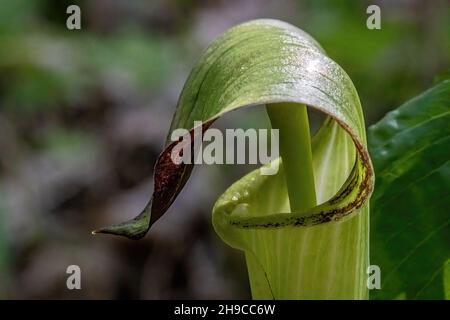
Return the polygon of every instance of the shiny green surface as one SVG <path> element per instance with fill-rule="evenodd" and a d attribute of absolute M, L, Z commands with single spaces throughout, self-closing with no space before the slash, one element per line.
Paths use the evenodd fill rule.
<path fill-rule="evenodd" d="M 368 206 L 364 205 L 373 183 L 373 177 L 365 146 L 364 123 L 358 97 L 350 80 L 343 70 L 325 55 L 317 44 L 301 31 L 287 24 L 271 20 L 261 20 L 234 27 L 208 48 L 189 78 L 182 94 L 172 128 L 184 127 L 188 129 L 195 119 L 209 120 L 233 109 L 249 105 L 289 102 L 303 103 L 325 112 L 331 116 L 312 140 L 313 158 L 316 190 L 319 206 L 307 211 L 290 213 L 286 188 L 282 172 L 274 176 L 263 176 L 256 170 L 233 185 L 216 203 L 213 215 L 214 227 L 223 240 L 232 246 L 245 251 L 248 264 L 253 298 L 344 298 L 367 298 L 367 289 L 365 283 L 365 270 L 368 263 Z M 343 185 L 350 186 L 344 196 L 338 192 Z M 361 193 L 363 181 L 368 184 L 367 189 Z M 336 210 L 341 210 L 342 215 L 332 213 Z M 329 212 L 329 218 L 323 218 Z"/>
<path fill-rule="evenodd" d="M 377 185 L 371 201 L 371 263 L 379 265 L 382 273 L 382 289 L 371 291 L 371 297 L 381 299 L 405 298 L 410 299 L 439 299 L 450 298 L 450 226 L 449 202 L 450 196 L 450 81 L 447 80 L 401 106 L 369 129 L 369 144 L 373 161 L 377 174 Z"/>

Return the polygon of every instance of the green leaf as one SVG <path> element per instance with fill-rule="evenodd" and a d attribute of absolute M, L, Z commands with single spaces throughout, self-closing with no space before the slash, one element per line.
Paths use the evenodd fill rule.
<path fill-rule="evenodd" d="M 230 29 L 207 48 L 189 76 L 178 103 L 169 134 L 179 128 L 189 129 L 193 136 L 195 121 L 202 121 L 204 129 L 210 126 L 215 119 L 230 111 L 247 106 L 270 104 L 273 112 L 284 103 L 300 107 L 305 105 L 327 114 L 327 119 L 312 140 L 312 158 L 318 206 L 308 210 L 291 212 L 282 162 L 278 174 L 271 176 L 261 175 L 259 168 L 233 185 L 218 200 L 213 210 L 213 223 L 216 231 L 225 242 L 244 251 L 247 259 L 253 296 L 257 298 L 367 298 L 366 269 L 368 262 L 368 222 L 369 216 L 368 199 L 373 188 L 374 175 L 367 149 L 363 114 L 357 93 L 347 74 L 325 54 L 322 48 L 308 35 L 294 26 L 275 20 L 255 20 Z M 102 229 L 97 232 L 118 234 L 133 238 L 140 238 L 156 220 L 162 216 L 184 186 L 192 170 L 192 165 L 174 164 L 170 158 L 171 151 L 179 143 L 168 141 L 155 167 L 155 189 L 151 202 L 139 217 L 120 225 Z"/>
<path fill-rule="evenodd" d="M 371 297 L 378 299 L 392 299 L 400 297 L 408 299 L 439 299 L 450 298 L 450 227 L 449 204 L 450 194 L 450 80 L 446 80 L 401 106 L 369 129 L 370 150 L 377 175 L 377 185 L 371 201 L 372 210 L 371 221 L 371 263 L 381 266 L 381 290 L 371 290 Z"/>

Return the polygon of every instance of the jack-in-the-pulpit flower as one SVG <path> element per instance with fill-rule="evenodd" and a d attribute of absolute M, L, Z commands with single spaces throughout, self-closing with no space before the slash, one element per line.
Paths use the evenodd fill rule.
<path fill-rule="evenodd" d="M 317 42 L 307 34 L 294 26 L 277 20 L 255 20 L 237 26 L 224 33 L 207 48 L 192 71 L 182 91 L 169 133 L 181 127 L 193 131 L 194 122 L 201 120 L 204 130 L 225 113 L 245 106 L 266 105 L 272 125 L 280 130 L 280 147 L 279 172 L 275 175 L 262 175 L 259 168 L 233 184 L 218 200 L 213 208 L 213 226 L 224 242 L 245 252 L 253 298 L 261 299 L 364 299 L 368 297 L 366 270 L 369 264 L 369 199 L 374 186 L 374 172 L 367 148 L 364 118 L 357 93 L 349 77 L 339 65 L 329 58 Z M 155 186 L 152 199 L 142 214 L 133 220 L 97 231 L 139 238 L 145 234 L 153 223 L 163 215 L 186 183 L 192 170 L 193 164 L 173 163 L 169 155 L 178 142 L 168 141 L 155 166 Z M 306 106 L 326 114 L 326 119 L 315 135 L 310 137 Z"/>

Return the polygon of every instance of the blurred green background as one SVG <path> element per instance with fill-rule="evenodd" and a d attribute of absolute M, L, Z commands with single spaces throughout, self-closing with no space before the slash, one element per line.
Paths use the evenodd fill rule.
<path fill-rule="evenodd" d="M 386 113 L 449 74 L 450 60 L 450 7 L 448 1 L 399 0 L 395 1 L 345 1 L 243 0 L 239 1 L 139 0 L 122 1 L 104 0 L 77 1 L 45 0 L 2 0 L 0 4 L 0 298 L 97 298 L 101 299 L 118 298 L 250 298 L 246 270 L 242 254 L 229 248 L 218 239 L 211 226 L 210 213 L 216 198 L 235 180 L 249 170 L 243 166 L 198 166 L 178 200 L 143 240 L 135 241 L 105 236 L 92 237 L 90 231 L 100 226 L 122 221 L 135 215 L 143 208 L 151 194 L 153 165 L 163 146 L 178 97 L 189 71 L 207 44 L 223 31 L 238 23 L 255 18 L 279 18 L 302 28 L 318 40 L 332 58 L 347 71 L 359 92 L 368 125 L 377 121 Z M 219 127 L 267 126 L 263 109 L 252 108 L 219 120 Z M 66 30 L 66 7 L 71 4 L 79 4 L 82 14 L 82 30 Z M 66 290 L 66 267 L 73 264 L 79 265 L 82 271 L 82 290 Z M 366 29 L 366 8 L 370 3 L 381 6 L 382 30 Z"/>

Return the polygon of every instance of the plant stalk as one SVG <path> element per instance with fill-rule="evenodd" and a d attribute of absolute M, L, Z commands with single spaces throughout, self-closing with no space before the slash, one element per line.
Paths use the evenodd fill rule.
<path fill-rule="evenodd" d="M 312 157 L 310 131 L 307 110 L 307 106 L 288 102 L 284 103 L 271 104 L 266 107 L 271 123 L 273 129 L 279 129 L 279 149 L 284 169 L 288 192 L 291 212 L 295 212 L 304 211 L 313 207 L 316 205 L 316 197 Z"/>

